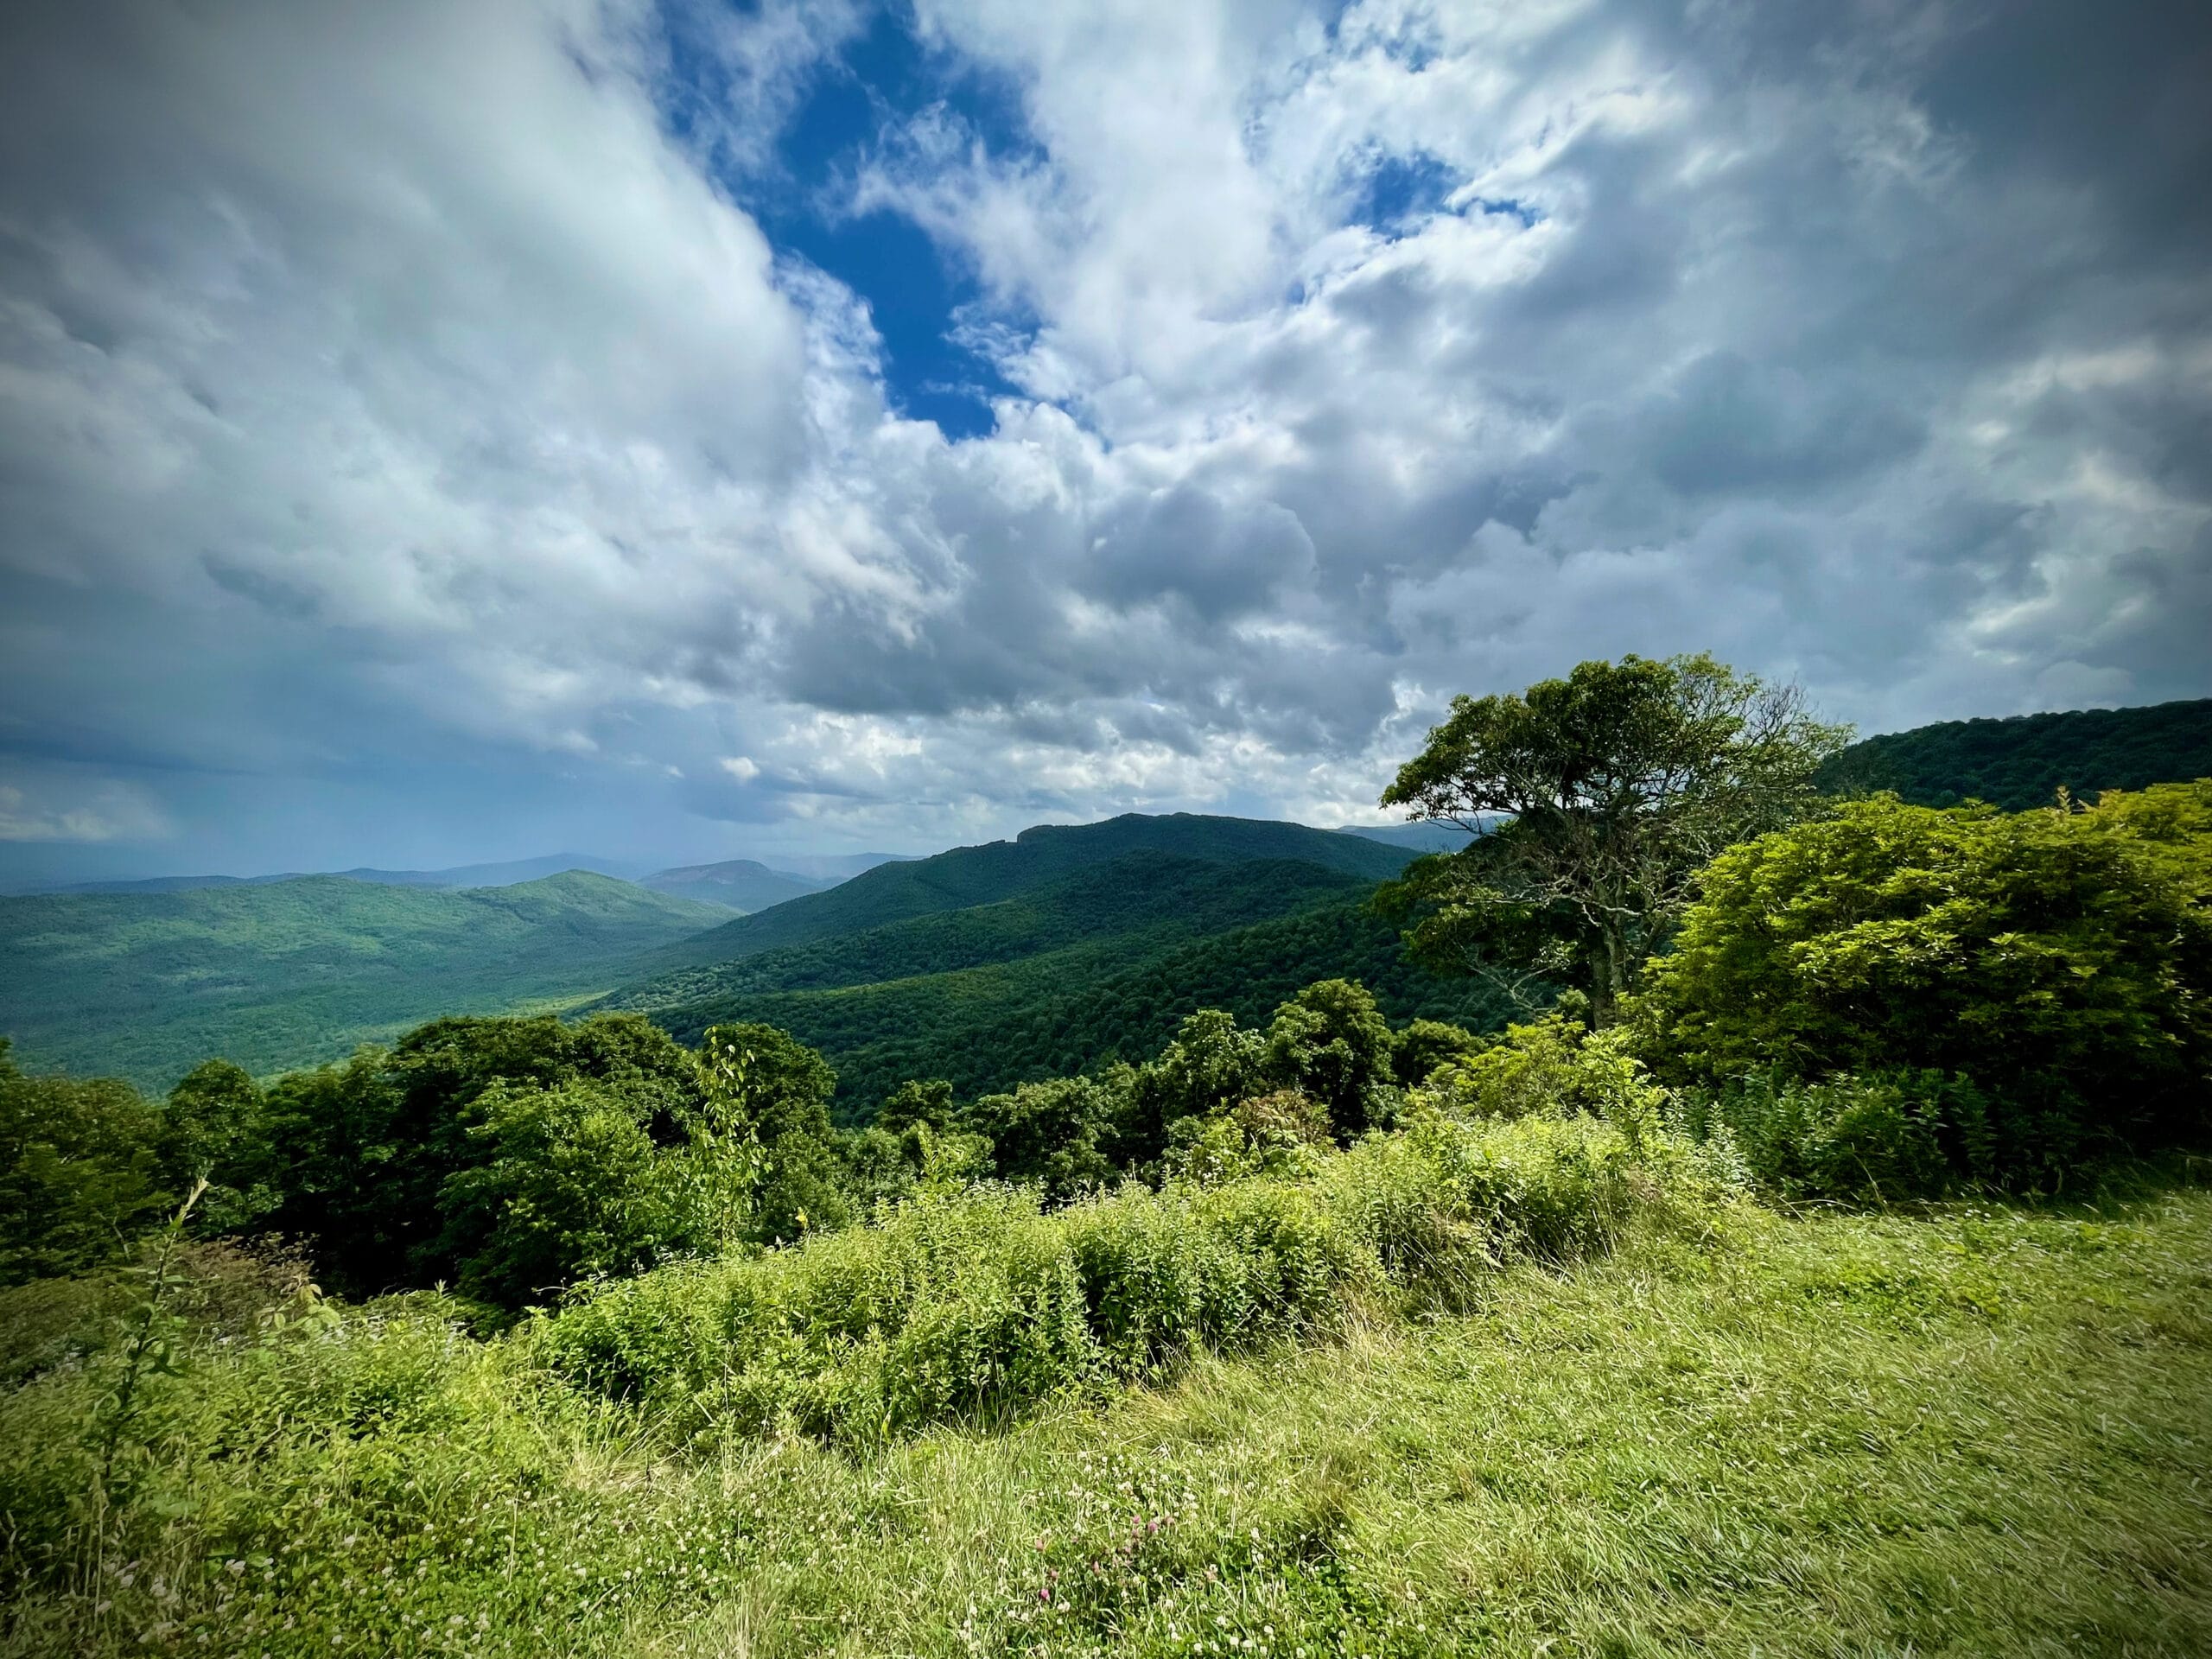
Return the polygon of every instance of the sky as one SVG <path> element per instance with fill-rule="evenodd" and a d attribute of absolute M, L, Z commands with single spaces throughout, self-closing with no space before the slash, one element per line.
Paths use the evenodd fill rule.
<path fill-rule="evenodd" d="M 1285 0 L 119 0 L 5 9 L 0 25 L 0 876 L 439 865 L 571 850 L 644 860 L 931 849 L 1135 809 L 1379 823 L 1376 796 L 1455 693 L 1515 690 L 1589 658 L 1708 650 L 1862 728 L 2212 694 L 2212 10 L 2059 0 L 1316 4 Z"/>

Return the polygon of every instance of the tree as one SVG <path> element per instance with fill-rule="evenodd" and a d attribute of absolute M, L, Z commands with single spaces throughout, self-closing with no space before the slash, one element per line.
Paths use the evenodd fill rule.
<path fill-rule="evenodd" d="M 1386 906 L 1413 920 L 1408 944 L 1431 968 L 1488 976 L 1529 1006 L 1550 985 L 1573 984 L 1587 991 L 1595 1023 L 1605 1026 L 1694 891 L 1698 873 L 1722 848 L 1799 818 L 1819 799 L 1813 775 L 1850 734 L 1810 717 L 1796 687 L 1770 685 L 1698 654 L 1659 661 L 1634 657 L 1580 664 L 1566 679 L 1541 682 L 1521 694 L 1455 698 L 1449 715 L 1382 797 L 1383 805 L 1410 807 L 1413 818 L 1451 821 L 1478 836 L 1465 851 L 1418 860 L 1382 896 Z"/>
<path fill-rule="evenodd" d="M 1993 1096 L 1999 1147 L 1992 1178 L 2063 1169 L 2097 1139 L 2145 1145 L 2202 1135 L 2212 1029 L 2212 783 L 2105 797 L 2098 806 L 2001 814 L 1984 806 L 1937 810 L 1879 796 L 1727 851 L 1709 869 L 1669 957 L 1656 965 L 1638 1014 L 1647 1053 L 1674 1080 L 1722 1085 L 1756 1072 L 1805 1079 L 1911 1068 L 1967 1076 Z"/>
<path fill-rule="evenodd" d="M 26 1075 L 13 1064 L 7 1039 L 0 1042 L 0 1287 L 94 1268 L 118 1255 L 132 1236 L 159 1223 L 177 1196 L 162 1183 L 160 1113 L 126 1081 Z"/>
<path fill-rule="evenodd" d="M 232 1062 L 218 1058 L 201 1062 L 174 1085 L 165 1103 L 162 1160 L 166 1185 L 180 1193 L 201 1179 L 210 1183 L 194 1214 L 195 1230 L 213 1233 L 237 1232 L 250 1227 L 276 1206 L 279 1195 L 267 1184 L 264 1096 L 250 1074 Z"/>
<path fill-rule="evenodd" d="M 346 1065 L 295 1073 L 274 1080 L 264 1093 L 268 1182 L 283 1198 L 269 1220 L 274 1228 L 313 1243 L 320 1271 L 334 1287 L 357 1294 L 453 1279 L 460 1265 L 445 1211 L 447 1181 L 498 1156 L 496 1143 L 474 1133 L 486 1121 L 480 1103 L 493 1086 L 544 1089 L 582 1081 L 597 1083 L 633 1102 L 658 1142 L 673 1141 L 682 1133 L 678 1119 L 698 1101 L 702 1081 L 693 1055 L 639 1015 L 601 1014 L 571 1024 L 552 1018 L 452 1018 L 434 1021 L 405 1035 L 390 1051 L 365 1046 Z"/>
<path fill-rule="evenodd" d="M 1268 1031 L 1268 1069 L 1281 1084 L 1301 1092 L 1323 1105 L 1338 1137 L 1347 1141 L 1367 1128 L 1375 1117 L 1378 1090 L 1391 1084 L 1394 1038 L 1371 995 L 1357 982 L 1337 979 L 1314 982 L 1280 1006 Z"/>
<path fill-rule="evenodd" d="M 1394 1038 L 1392 1055 L 1393 1075 L 1401 1087 L 1412 1088 L 1422 1083 L 1440 1065 L 1469 1058 L 1491 1046 L 1489 1039 L 1479 1037 L 1452 1023 L 1416 1018 Z"/>
<path fill-rule="evenodd" d="M 495 1082 L 475 1102 L 480 1121 L 470 1133 L 493 1153 L 489 1160 L 459 1171 L 447 1179 L 441 1198 L 447 1221 L 446 1247 L 455 1262 L 460 1289 L 467 1295 L 516 1311 L 588 1274 L 634 1273 L 688 1242 L 665 1171 L 671 1154 L 656 1147 L 647 1127 L 657 1102 L 595 1082 L 577 1080 L 545 1087 Z"/>
<path fill-rule="evenodd" d="M 836 1087 L 836 1074 L 819 1052 L 775 1027 L 748 1022 L 715 1026 L 705 1033 L 704 1055 L 710 1074 L 709 1097 L 726 1096 L 725 1108 L 738 1135 L 751 1135 L 759 1147 L 757 1182 L 751 1193 L 750 1236 L 761 1243 L 795 1240 L 807 1232 L 844 1226 L 850 1216 L 838 1137 L 827 1110 Z"/>
<path fill-rule="evenodd" d="M 898 1133 L 918 1124 L 935 1131 L 941 1131 L 951 1122 L 954 1113 L 952 1084 L 944 1079 L 909 1080 L 899 1084 L 885 1100 L 874 1120 L 875 1126 Z"/>
<path fill-rule="evenodd" d="M 1009 1093 L 982 1096 L 963 1113 L 963 1128 L 988 1140 L 996 1172 L 1008 1179 L 1038 1183 L 1053 1203 L 1064 1202 L 1109 1184 L 1117 1171 L 1105 1147 L 1113 1139 L 1127 1103 L 1116 1089 L 1084 1076 L 1023 1084 Z"/>

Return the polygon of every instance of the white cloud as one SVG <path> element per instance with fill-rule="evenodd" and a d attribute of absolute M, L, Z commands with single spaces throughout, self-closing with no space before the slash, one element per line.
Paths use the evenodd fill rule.
<path fill-rule="evenodd" d="M 188 10 L 18 10 L 0 60 L 0 557 L 13 602 L 0 684 L 69 751 L 209 769 L 401 767 L 418 750 L 654 776 L 692 810 L 753 823 L 790 818 L 899 845 L 1141 804 L 1357 817 L 1451 691 L 1521 684 L 1592 655 L 1711 647 L 1872 723 L 2204 691 L 2212 561 L 2212 306 L 2183 235 L 2182 163 L 2141 152 L 2121 175 L 2085 110 L 2169 73 L 2160 41 L 2107 29 L 2048 122 L 2018 126 L 2020 92 L 1949 8 L 1822 14 L 1549 0 L 1481 9 L 1368 0 L 1330 21 L 1289 0 L 924 0 L 917 25 L 944 62 L 1012 88 L 1027 130 L 1017 144 L 935 107 L 875 146 L 847 206 L 909 216 L 982 284 L 957 325 L 1014 385 L 990 435 L 960 442 L 888 413 L 865 297 L 770 245 L 720 179 L 765 177 L 809 77 L 869 22 L 859 5 L 658 8 L 639 0 L 340 7 L 238 1 Z M 1377 179 L 1414 181 L 1396 213 L 1367 211 Z"/>

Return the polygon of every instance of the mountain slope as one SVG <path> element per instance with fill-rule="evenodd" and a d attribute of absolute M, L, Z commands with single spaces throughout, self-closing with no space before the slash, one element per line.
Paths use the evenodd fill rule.
<path fill-rule="evenodd" d="M 442 888 L 466 888 L 514 886 L 571 872 L 587 872 L 627 881 L 639 873 L 641 867 L 581 854 L 563 853 L 525 859 L 425 870 L 407 870 L 359 868 L 335 873 L 353 880 L 382 885 Z"/>
<path fill-rule="evenodd" d="M 664 952 L 655 966 L 666 969 L 722 962 L 926 915 L 1007 899 L 1086 868 L 1136 853 L 1154 853 L 1229 863 L 1268 860 L 1299 861 L 1370 881 L 1394 876 L 1413 855 L 1410 849 L 1291 823 L 1184 814 L 1154 817 L 1131 814 L 1087 826 L 1035 826 L 1011 841 L 956 849 L 925 859 L 880 865 L 829 891 L 788 901 L 760 914 L 741 918 Z"/>
<path fill-rule="evenodd" d="M 1348 826 L 1336 833 L 1359 836 L 1418 854 L 1460 851 L 1474 838 L 1454 823 L 1423 821 L 1384 826 Z"/>
<path fill-rule="evenodd" d="M 1427 1014 L 1491 1022 L 1490 1003 L 1471 987 L 1440 981 L 1403 962 L 1395 928 L 1365 910 L 1371 883 L 1342 871 L 1295 861 L 1214 861 L 1139 852 L 1072 874 L 1016 897 L 671 973 L 611 995 L 601 1006 L 642 1010 L 686 1042 L 715 1023 L 750 1019 L 783 1027 L 823 1051 L 839 1071 L 840 1115 L 864 1119 L 893 1086 L 909 1077 L 946 1077 L 963 1096 L 1149 1054 L 1198 1007 L 1225 1007 L 1255 1022 L 1313 979 L 1342 975 L 1363 979 L 1399 1020 Z"/>
<path fill-rule="evenodd" d="M 0 1033 L 15 1036 L 21 1064 L 121 1075 L 160 1090 L 200 1059 L 219 1053 L 259 1072 L 335 1058 L 356 1045 L 440 1014 L 575 1003 L 623 981 L 641 954 L 708 927 L 728 913 L 590 873 L 573 873 L 515 886 L 457 890 L 383 886 L 330 875 L 165 893 L 45 895 L 0 899 Z"/>
<path fill-rule="evenodd" d="M 2105 789 L 2138 789 L 2152 783 L 2182 781 L 2212 775 L 2212 698 L 2139 707 L 1944 722 L 1866 739 L 1842 751 L 1821 770 L 1823 788 L 1855 792 L 1890 789 L 1913 804 L 1945 807 L 1973 797 L 2012 811 L 2050 804 L 2060 786 L 2085 799 Z"/>
<path fill-rule="evenodd" d="M 749 914 L 834 886 L 833 880 L 811 879 L 775 870 L 753 860 L 734 860 L 711 864 L 670 868 L 643 877 L 639 884 L 652 890 Z"/>

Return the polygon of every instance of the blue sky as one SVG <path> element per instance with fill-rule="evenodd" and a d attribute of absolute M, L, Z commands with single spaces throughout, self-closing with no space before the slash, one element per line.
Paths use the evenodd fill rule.
<path fill-rule="evenodd" d="M 1747 5 L 970 0 L 540 0 L 526 4 L 225 0 L 196 8 L 11 8 L 0 28 L 0 876 L 445 864 L 571 849 L 650 860 L 938 846 L 1133 809 L 1357 820 L 1452 693 L 1515 688 L 1592 657 L 1709 649 L 1867 728 L 2212 692 L 2212 146 L 2202 106 L 2212 33 L 2201 6 Z"/>

